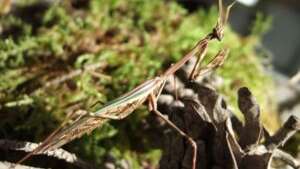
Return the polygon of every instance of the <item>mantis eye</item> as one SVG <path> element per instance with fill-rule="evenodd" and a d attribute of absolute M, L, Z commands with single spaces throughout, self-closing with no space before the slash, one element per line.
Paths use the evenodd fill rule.
<path fill-rule="evenodd" d="M 223 39 L 224 33 L 224 29 L 220 28 L 215 28 L 214 30 L 213 28 L 213 33 L 212 33 L 214 38 L 217 38 L 218 41 L 221 41 Z"/>

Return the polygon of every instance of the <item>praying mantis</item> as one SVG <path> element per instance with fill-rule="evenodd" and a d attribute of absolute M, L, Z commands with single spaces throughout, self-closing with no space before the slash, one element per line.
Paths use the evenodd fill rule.
<path fill-rule="evenodd" d="M 120 120 L 125 118 L 146 101 L 149 101 L 149 110 L 153 112 L 175 130 L 189 142 L 193 150 L 192 169 L 196 169 L 197 151 L 197 146 L 195 141 L 173 123 L 170 120 L 157 110 L 157 99 L 161 93 L 167 79 L 169 78 L 189 60 L 193 57 L 197 57 L 196 63 L 190 75 L 190 79 L 193 79 L 215 69 L 223 64 L 228 52 L 228 50 L 221 49 L 212 60 L 204 68 L 199 68 L 199 65 L 207 52 L 208 44 L 211 40 L 215 39 L 222 40 L 224 33 L 224 28 L 228 19 L 229 12 L 234 3 L 231 4 L 224 9 L 222 2 L 222 0 L 219 0 L 218 7 L 219 5 L 219 17 L 216 25 L 210 33 L 196 44 L 192 50 L 176 63 L 172 65 L 161 75 L 144 82 L 129 92 L 105 104 L 102 108 L 95 112 L 91 113 L 87 112 L 80 116 L 73 122 L 70 124 L 65 126 L 63 125 L 46 138 L 35 150 L 27 155 L 17 163 L 21 163 L 33 155 L 39 153 L 58 148 L 71 141 L 76 138 L 80 137 L 84 134 L 89 133 L 96 128 L 102 125 L 109 120 Z"/>

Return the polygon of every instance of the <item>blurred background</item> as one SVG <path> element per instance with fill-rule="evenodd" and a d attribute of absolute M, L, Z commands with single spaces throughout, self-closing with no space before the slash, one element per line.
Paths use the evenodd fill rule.
<path fill-rule="evenodd" d="M 0 139 L 38 142 L 42 140 L 61 123 L 70 112 L 80 109 L 97 110 L 106 102 L 115 98 L 128 91 L 141 82 L 163 72 L 169 64 L 178 60 L 200 39 L 207 34 L 216 23 L 218 12 L 215 0 L 111 0 L 73 0 L 69 1 L 51 0 L 0 0 Z M 256 97 L 262 109 L 261 119 L 268 130 L 272 133 L 292 114 L 300 117 L 300 85 L 299 81 L 300 61 L 300 2 L 296 0 L 237 0 L 230 15 L 230 23 L 225 32 L 223 43 L 213 42 L 209 48 L 208 58 L 212 56 L 222 47 L 228 47 L 231 51 L 226 63 L 215 75 L 219 81 L 214 87 L 223 94 L 237 116 L 241 118 L 236 102 L 236 90 L 242 86 L 248 86 Z M 74 153 L 85 160 L 90 161 L 108 169 L 111 165 L 121 168 L 155 168 L 160 160 L 162 143 L 158 140 L 164 136 L 165 127 L 142 106 L 126 120 L 109 123 L 91 133 L 66 145 L 62 148 Z M 299 135 L 285 148 L 296 156 L 300 152 Z M 17 161 L 22 155 L 12 156 L 5 151 L 0 154 L 0 160 Z M 97 100 L 101 103 L 95 107 L 91 107 Z"/>
<path fill-rule="evenodd" d="M 262 50 L 269 59 L 272 64 L 271 75 L 276 83 L 277 90 L 276 90 L 278 102 L 281 107 L 281 112 L 286 112 L 296 114 L 299 118 L 300 114 L 299 84 L 294 87 L 289 87 L 287 81 L 298 73 L 300 69 L 300 59 L 299 55 L 300 43 L 299 39 L 300 37 L 300 2 L 296 0 L 237 0 L 237 4 L 233 9 L 230 18 L 230 22 L 232 29 L 242 36 L 248 36 L 251 32 L 251 25 L 255 19 L 257 13 L 260 13 L 271 18 L 271 23 L 270 27 L 262 37 L 261 46 L 255 50 Z M 208 0 L 179 0 L 178 2 L 182 3 L 185 7 L 191 11 L 195 11 L 198 7 L 209 6 L 213 4 L 213 2 Z M 286 117 L 283 113 L 282 119 L 286 119 Z"/>
<path fill-rule="evenodd" d="M 235 30 L 243 35 L 250 33 L 247 29 L 256 12 L 261 12 L 271 17 L 272 21 L 271 27 L 263 37 L 261 42 L 264 48 L 270 57 L 273 68 L 272 76 L 276 83 L 277 89 L 277 97 L 280 111 L 283 119 L 287 119 L 284 113 L 290 112 L 300 117 L 299 94 L 299 83 L 294 87 L 287 85 L 286 81 L 295 76 L 300 69 L 300 60 L 299 53 L 300 41 L 299 43 L 300 34 L 298 30 L 300 29 L 300 2 L 295 0 L 279 1 L 265 1 L 253 0 L 245 1 L 241 0 L 240 2 L 245 5 L 240 5 L 234 9 L 232 17 L 232 25 Z"/>

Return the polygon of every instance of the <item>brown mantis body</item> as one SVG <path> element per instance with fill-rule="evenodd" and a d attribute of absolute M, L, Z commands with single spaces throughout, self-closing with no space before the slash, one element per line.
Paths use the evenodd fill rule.
<path fill-rule="evenodd" d="M 211 33 L 197 43 L 195 47 L 179 61 L 166 70 L 164 74 L 144 82 L 131 91 L 112 101 L 106 104 L 99 110 L 93 113 L 87 113 L 76 120 L 70 125 L 65 127 L 60 128 L 54 132 L 39 146 L 34 151 L 23 158 L 18 163 L 22 162 L 34 154 L 39 153 L 58 148 L 76 138 L 81 137 L 84 133 L 89 133 L 106 122 L 110 119 L 119 120 L 125 118 L 147 100 L 149 101 L 149 109 L 161 118 L 181 135 L 187 139 L 193 148 L 193 154 L 192 169 L 196 169 L 197 147 L 196 142 L 157 110 L 156 101 L 164 86 L 166 80 L 170 77 L 190 59 L 195 56 L 199 57 L 190 77 L 194 79 L 197 75 L 201 75 L 204 72 L 210 71 L 218 67 L 223 63 L 228 51 L 226 50 L 221 50 L 211 62 L 203 69 L 199 69 L 200 71 L 196 74 L 198 65 L 205 55 L 209 41 L 216 39 L 221 40 L 223 36 L 224 25 L 225 25 L 231 5 L 227 7 L 227 8 L 224 14 L 221 0 L 219 0 L 219 6 L 220 14 L 218 22 L 216 26 Z"/>

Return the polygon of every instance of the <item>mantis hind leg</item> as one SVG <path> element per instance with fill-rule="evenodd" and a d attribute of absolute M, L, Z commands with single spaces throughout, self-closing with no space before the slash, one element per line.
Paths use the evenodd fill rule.
<path fill-rule="evenodd" d="M 94 108 L 94 107 L 99 104 L 103 104 L 105 103 L 99 100 L 98 100 L 90 106 L 90 108 Z"/>
<path fill-rule="evenodd" d="M 195 141 L 187 134 L 179 128 L 172 122 L 167 118 L 160 112 L 157 109 L 157 99 L 153 93 L 149 95 L 150 110 L 153 112 L 163 120 L 171 127 L 179 133 L 177 134 L 179 134 L 188 140 L 188 141 L 191 145 L 193 150 L 192 163 L 192 169 L 196 169 L 197 151 L 197 145 Z"/>

